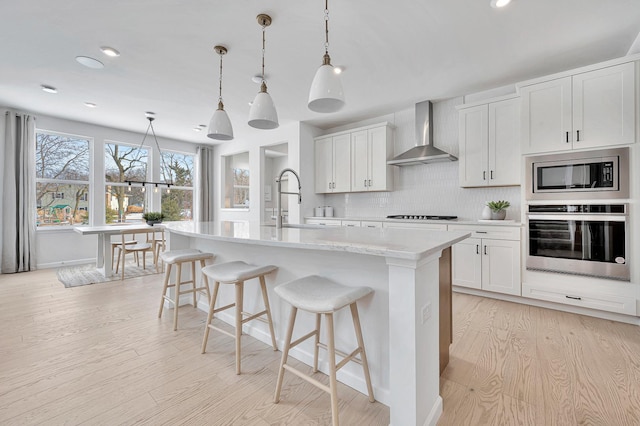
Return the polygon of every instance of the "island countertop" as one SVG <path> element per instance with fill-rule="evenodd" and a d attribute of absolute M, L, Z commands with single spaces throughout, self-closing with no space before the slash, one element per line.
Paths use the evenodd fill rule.
<path fill-rule="evenodd" d="M 459 231 L 445 231 L 383 228 L 379 229 L 342 227 L 318 227 L 303 225 L 288 226 L 280 229 L 248 221 L 222 221 L 218 222 L 167 222 L 163 224 L 167 231 L 185 236 L 222 241 L 268 246 L 318 250 L 338 251 L 402 259 L 416 260 L 426 257 L 469 237 L 471 233 Z"/>

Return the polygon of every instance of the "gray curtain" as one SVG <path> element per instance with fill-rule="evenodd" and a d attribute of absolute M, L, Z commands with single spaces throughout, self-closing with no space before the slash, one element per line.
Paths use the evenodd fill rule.
<path fill-rule="evenodd" d="M 198 195 L 197 204 L 198 208 L 197 215 L 197 220 L 202 221 L 214 221 L 214 204 L 213 200 L 214 176 L 214 169 L 213 165 L 214 161 L 213 149 L 205 147 L 198 147 Z"/>
<path fill-rule="evenodd" d="M 1 193 L 2 197 L 2 230 L 0 239 L 2 243 L 0 273 L 12 273 L 35 270 L 36 266 L 35 251 L 36 216 L 35 205 L 36 192 L 35 179 L 35 118 L 27 114 L 4 110 L 4 116 L 3 131 L 0 135 L 0 148 L 3 152 L 3 164 Z"/>

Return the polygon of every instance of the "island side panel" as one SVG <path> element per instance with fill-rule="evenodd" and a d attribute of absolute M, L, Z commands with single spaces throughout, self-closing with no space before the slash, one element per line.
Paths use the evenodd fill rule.
<path fill-rule="evenodd" d="M 390 375 L 391 383 L 390 424 L 394 426 L 415 425 L 435 425 L 442 412 L 442 399 L 439 394 L 439 265 L 440 251 L 417 261 L 402 260 L 393 258 L 387 258 L 389 269 L 389 289 Z"/>
<path fill-rule="evenodd" d="M 443 250 L 439 262 L 439 306 L 440 310 L 439 317 L 440 367 L 440 375 L 449 363 L 449 354 L 450 346 L 453 340 L 452 307 L 452 281 L 451 258 L 451 246 Z"/>

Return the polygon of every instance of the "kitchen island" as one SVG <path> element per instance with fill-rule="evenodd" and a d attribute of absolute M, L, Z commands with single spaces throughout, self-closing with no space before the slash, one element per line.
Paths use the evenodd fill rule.
<path fill-rule="evenodd" d="M 441 254 L 449 255 L 450 246 L 468 237 L 469 233 L 457 232 L 396 229 L 289 227 L 279 229 L 245 221 L 213 223 L 167 223 L 169 249 L 194 248 L 215 253 L 215 263 L 238 260 L 259 264 L 272 264 L 278 266 L 277 272 L 268 277 L 269 293 L 278 284 L 307 275 L 317 274 L 347 285 L 372 287 L 374 292 L 358 303 L 376 400 L 390 406 L 390 424 L 395 425 L 435 425 L 442 411 L 442 400 L 439 394 L 440 356 L 440 338 L 439 323 L 440 309 L 439 292 L 440 274 L 451 276 L 449 271 L 440 271 Z M 339 312 L 336 316 L 336 346 L 348 352 L 356 345 L 348 312 Z M 277 340 L 281 348 L 289 309 L 275 294 L 269 294 Z M 339 371 L 338 380 L 362 392 L 366 392 L 361 367 L 350 363 Z M 291 351 L 290 356 L 312 365 L 313 343 L 308 340 Z M 260 310 L 259 288 L 248 285 L 245 290 L 245 307 L 248 312 Z M 314 315 L 300 312 L 294 335 L 301 335 L 315 327 Z M 266 343 L 270 342 L 266 326 L 259 323 L 250 327 L 246 325 L 244 331 Z M 219 298 L 220 306 L 233 302 L 233 289 L 222 286 Z M 233 325 L 233 318 L 222 315 L 221 319 Z M 320 370 L 327 372 L 326 362 L 321 362 Z M 448 348 L 450 335 L 443 338 Z M 200 304 L 203 310 L 208 308 L 204 300 Z"/>

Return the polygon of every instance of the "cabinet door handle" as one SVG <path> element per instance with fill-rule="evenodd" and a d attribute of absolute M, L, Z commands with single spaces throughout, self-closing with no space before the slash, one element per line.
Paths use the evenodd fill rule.
<path fill-rule="evenodd" d="M 577 135 L 577 140 L 575 141 L 579 142 L 580 141 L 579 130 L 576 131 Z"/>
<path fill-rule="evenodd" d="M 486 171 L 483 171 L 483 180 L 486 180 Z"/>
<path fill-rule="evenodd" d="M 476 254 L 480 254 L 479 251 L 479 246 L 480 245 L 476 244 Z"/>
<path fill-rule="evenodd" d="M 475 233 L 482 234 L 487 234 L 487 231 L 475 231 Z"/>
<path fill-rule="evenodd" d="M 569 133 L 567 130 L 566 135 L 566 143 L 569 143 Z"/>
<path fill-rule="evenodd" d="M 491 170 L 490 173 L 490 179 L 493 180 L 494 179 L 493 176 L 493 170 Z"/>
<path fill-rule="evenodd" d="M 364 183 L 365 188 L 367 185 L 367 181 L 365 178 Z"/>
<path fill-rule="evenodd" d="M 370 188 L 371 184 L 371 179 L 369 179 L 368 181 L 368 185 Z"/>
<path fill-rule="evenodd" d="M 572 296 L 566 295 L 565 297 L 569 299 L 577 300 L 581 300 L 581 297 L 577 296 Z"/>
<path fill-rule="evenodd" d="M 484 245 L 484 255 L 487 255 L 487 247 L 488 246 Z"/>

